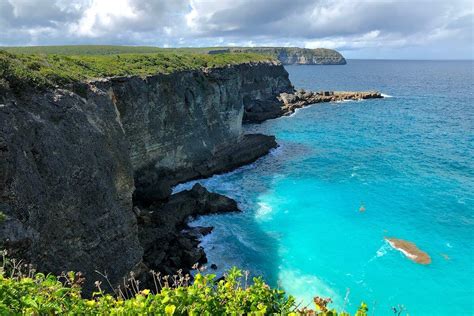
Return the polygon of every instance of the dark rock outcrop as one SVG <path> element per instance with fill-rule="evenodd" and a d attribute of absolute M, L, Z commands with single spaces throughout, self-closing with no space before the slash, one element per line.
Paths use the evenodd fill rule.
<path fill-rule="evenodd" d="M 115 284 L 141 260 L 143 252 L 138 240 L 136 219 L 132 211 L 133 176 L 128 151 L 128 146 L 115 109 L 108 95 L 89 86 L 84 99 L 66 89 L 42 93 L 26 90 L 21 98 L 6 94 L 0 95 L 0 211 L 6 215 L 6 220 L 0 223 L 0 244 L 10 250 L 10 256 L 24 259 L 35 264 L 39 270 L 56 273 L 73 270 L 85 272 L 86 281 L 86 292 L 91 290 L 93 281 L 101 278 L 95 271 L 106 272 L 110 281 Z"/>
<path fill-rule="evenodd" d="M 227 212 L 234 212 L 239 210 L 235 201 L 220 194 L 208 192 L 202 185 L 196 184 L 192 189 L 172 195 L 168 201 L 155 203 L 148 208 L 143 210 L 138 218 L 140 240 L 144 248 L 144 254 L 143 263 L 150 269 L 167 274 L 174 274 L 180 269 L 186 274 L 195 263 L 206 263 L 207 259 L 202 248 L 198 247 L 200 237 L 209 233 L 213 228 L 205 227 L 190 228 L 187 224 L 188 220 L 197 216 Z"/>
<path fill-rule="evenodd" d="M 312 104 L 326 102 L 334 102 L 346 100 L 359 100 L 366 99 L 383 98 L 382 94 L 376 91 L 357 91 L 353 92 L 349 91 L 327 91 L 315 92 L 301 89 L 293 93 L 282 93 L 273 100 L 269 100 L 265 102 L 258 102 L 253 106 L 246 109 L 244 118 L 244 122 L 251 123 L 259 123 L 269 119 L 277 118 L 281 116 L 293 114 L 296 109 Z"/>

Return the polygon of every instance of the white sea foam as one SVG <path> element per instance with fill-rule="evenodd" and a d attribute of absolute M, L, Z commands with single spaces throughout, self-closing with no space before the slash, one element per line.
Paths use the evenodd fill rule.
<path fill-rule="evenodd" d="M 191 189 L 194 185 L 194 184 L 199 183 L 205 187 L 210 186 L 212 186 L 212 183 L 221 182 L 220 178 L 242 172 L 242 171 L 249 170 L 255 168 L 256 162 L 249 164 L 238 168 L 234 170 L 227 173 L 215 175 L 209 178 L 194 180 L 176 185 L 172 189 L 172 194 L 174 194 L 182 191 Z M 269 152 L 272 153 L 272 151 Z"/>
<path fill-rule="evenodd" d="M 331 287 L 325 282 L 316 276 L 309 274 L 305 274 L 295 269 L 285 269 L 284 267 L 280 267 L 278 276 L 279 282 L 284 289 L 295 297 L 298 303 L 302 302 L 301 306 L 312 305 L 313 299 L 314 296 L 327 297 L 331 297 L 334 303 L 330 306 L 339 309 L 341 308 L 336 303 L 344 302 Z"/>
<path fill-rule="evenodd" d="M 270 150 L 269 155 L 273 156 L 277 156 L 281 155 L 283 151 L 284 145 L 279 145 L 278 147 Z"/>
<path fill-rule="evenodd" d="M 249 238 L 245 234 L 241 233 L 234 233 L 233 236 L 236 236 L 237 240 L 248 249 L 250 249 L 256 252 L 261 252 L 261 250 L 254 242 L 254 241 Z"/>
<path fill-rule="evenodd" d="M 214 175 L 212 177 L 208 178 L 194 180 L 183 183 L 177 185 L 172 188 L 172 194 L 178 193 L 182 191 L 191 189 L 196 183 L 199 183 L 205 187 L 212 186 L 213 183 L 218 183 L 221 185 L 222 181 L 219 180 L 223 177 L 229 176 L 248 170 L 250 170 L 256 167 L 257 161 L 265 157 L 266 156 L 262 156 L 256 161 L 252 163 L 242 166 L 232 171 L 226 173 Z M 281 154 L 283 150 L 283 146 L 281 145 L 278 147 L 270 150 L 269 155 L 273 156 L 277 156 Z"/>
<path fill-rule="evenodd" d="M 393 98 L 393 96 L 392 95 L 384 94 L 382 92 L 381 96 L 385 98 Z"/>
<path fill-rule="evenodd" d="M 345 100 L 337 100 L 333 102 L 335 103 L 339 103 L 354 102 L 361 102 L 365 100 L 360 99 L 362 100 L 357 100 L 347 99 Z"/>
<path fill-rule="evenodd" d="M 177 185 L 172 188 L 172 194 L 178 193 L 182 191 L 191 189 L 196 183 L 200 182 L 200 180 L 195 180 L 191 181 L 183 183 Z"/>
<path fill-rule="evenodd" d="M 377 250 L 375 255 L 368 261 L 369 263 L 377 259 L 378 258 L 385 256 L 386 254 L 391 248 L 388 244 L 384 242 L 381 247 Z"/>
<path fill-rule="evenodd" d="M 417 256 L 408 252 L 401 248 L 396 247 L 394 243 L 390 241 L 387 240 L 387 241 L 390 245 L 393 248 L 399 251 L 405 255 L 407 257 L 414 260 L 418 257 Z"/>
<path fill-rule="evenodd" d="M 302 108 L 296 108 L 293 113 L 291 113 L 290 115 L 286 115 L 279 117 L 282 118 L 289 118 L 294 116 L 295 115 L 302 109 L 310 106 L 314 104 L 309 104 L 311 105 L 308 105 Z"/>
<path fill-rule="evenodd" d="M 387 252 L 387 245 L 385 244 L 381 246 L 376 252 L 376 257 L 380 257 L 384 256 Z"/>
<path fill-rule="evenodd" d="M 255 218 L 259 220 L 265 220 L 269 219 L 270 216 L 273 211 L 273 208 L 268 204 L 264 202 L 257 202 L 258 206 L 259 206 L 255 214 Z"/>

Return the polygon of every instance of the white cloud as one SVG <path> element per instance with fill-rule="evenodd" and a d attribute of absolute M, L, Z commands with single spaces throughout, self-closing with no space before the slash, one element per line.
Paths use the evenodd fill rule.
<path fill-rule="evenodd" d="M 292 0 L 290 4 L 287 0 L 227 0 L 0 0 L 0 45 L 61 44 L 123 44 L 132 45 L 207 46 L 219 45 L 328 47 L 363 55 L 375 49 L 379 52 L 389 49 L 408 49 L 415 46 L 417 54 L 423 47 L 441 52 L 449 45 L 457 47 L 445 53 L 468 57 L 473 55 L 473 4 L 468 0 L 433 1 L 423 0 L 406 1 L 386 0 Z"/>
<path fill-rule="evenodd" d="M 77 23 L 71 24 L 70 33 L 80 35 L 78 36 L 95 37 L 99 37 L 105 34 L 109 31 L 114 31 L 116 27 L 115 24 L 128 19 L 133 20 L 138 18 L 138 15 L 134 12 L 134 8 L 130 4 L 128 0 L 114 0 L 112 4 L 110 1 L 93 0 L 91 4 L 84 12 L 82 16 Z"/>

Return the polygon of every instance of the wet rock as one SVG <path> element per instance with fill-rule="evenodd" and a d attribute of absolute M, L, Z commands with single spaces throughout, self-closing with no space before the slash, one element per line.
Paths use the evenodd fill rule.
<path fill-rule="evenodd" d="M 194 227 L 191 227 L 188 229 L 183 230 L 183 233 L 191 236 L 197 238 L 201 238 L 211 233 L 213 229 L 213 227 L 207 227 L 198 226 Z"/>
<path fill-rule="evenodd" d="M 171 195 L 168 201 L 152 204 L 147 210 L 142 210 L 142 214 L 138 220 L 140 241 L 144 250 L 143 262 L 152 270 L 168 274 L 173 274 L 180 269 L 185 273 L 189 272 L 195 263 L 205 264 L 208 260 L 203 250 L 199 245 L 199 238 L 211 231 L 213 227 L 198 227 L 190 228 L 187 224 L 188 220 L 200 216 L 219 213 L 239 211 L 237 204 L 234 200 L 219 194 L 210 192 L 198 183 L 192 189 Z M 143 220 L 143 216 L 151 220 Z"/>
<path fill-rule="evenodd" d="M 425 252 L 421 250 L 413 243 L 405 240 L 394 238 L 385 238 L 390 245 L 395 249 L 403 253 L 406 257 L 415 262 L 421 264 L 426 265 L 431 263 L 431 257 Z"/>

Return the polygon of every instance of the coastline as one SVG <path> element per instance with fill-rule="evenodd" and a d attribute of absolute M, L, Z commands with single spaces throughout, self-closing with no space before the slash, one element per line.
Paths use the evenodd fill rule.
<path fill-rule="evenodd" d="M 0 179 L 0 189 L 3 193 L 0 203 L 6 215 L 1 237 L 16 256 L 37 265 L 40 271 L 59 273 L 64 270 L 84 271 L 87 276 L 86 293 L 92 290 L 96 271 L 110 270 L 110 262 L 119 262 L 108 275 L 110 283 L 117 284 L 131 270 L 144 275 L 150 270 L 172 273 L 177 270 L 189 271 L 196 262 L 205 262 L 205 255 L 196 242 L 198 233 L 188 233 L 187 221 L 194 216 L 237 210 L 230 202 L 215 206 L 212 201 L 226 198 L 197 187 L 182 193 L 172 194 L 172 185 L 231 171 L 255 161 L 278 146 L 274 136 L 242 133 L 242 124 L 284 116 L 312 103 L 381 96 L 377 94 L 295 91 L 284 66 L 273 60 L 268 60 L 144 76 L 113 77 L 77 83 L 63 87 L 27 86 L 21 95 L 7 83 L 1 91 L 0 121 L 8 122 L 14 117 L 15 126 L 1 123 L 0 145 L 2 158 L 0 168 L 5 179 Z M 170 217 L 168 221 L 160 221 L 150 214 L 166 214 L 169 208 L 177 203 L 181 206 L 179 219 Z M 58 220 L 66 223 L 81 222 L 80 231 L 68 223 L 65 231 L 48 229 L 58 226 Z M 25 221 L 22 211 L 33 208 L 32 217 Z M 60 249 L 65 254 L 57 257 L 51 249 Z M 155 248 L 161 243 L 168 253 Z M 97 224 L 101 229 L 101 234 L 95 234 Z M 113 247 L 125 248 L 124 254 Z M 177 240 L 181 246 L 171 246 Z M 68 205 L 67 213 L 63 209 L 64 204 Z M 203 228 L 207 234 L 213 229 Z M 254 113 L 258 119 L 249 119 Z M 8 199 L 15 196 L 14 204 Z M 177 248 L 184 250 L 175 255 Z M 56 216 L 43 216 L 52 213 Z"/>
<path fill-rule="evenodd" d="M 327 103 L 332 102 L 336 103 L 343 102 L 354 102 L 373 99 L 386 98 L 383 94 L 375 91 L 359 92 L 318 92 L 299 90 L 301 92 L 296 92 L 295 97 L 297 101 L 292 103 L 283 101 L 289 95 L 285 93 L 283 98 L 279 97 L 278 99 L 281 103 L 281 108 L 287 110 L 281 112 L 279 116 L 261 121 L 258 120 L 250 122 L 246 122 L 246 124 L 258 124 L 264 121 L 282 118 L 290 118 L 300 110 L 304 108 L 322 103 Z M 173 195 L 187 190 L 197 184 L 201 184 L 205 187 L 207 186 L 201 183 L 212 179 L 214 177 L 229 175 L 247 170 L 257 161 L 281 148 L 276 142 L 276 146 L 263 155 L 259 156 L 256 160 L 246 163 L 222 173 L 211 174 L 207 176 L 176 184 L 172 188 Z M 211 238 L 210 234 L 202 235 L 198 238 L 199 243 L 198 247 L 205 249 L 204 244 L 206 238 Z M 218 271 L 224 271 L 220 267 L 221 262 L 210 262 L 218 267 Z M 193 227 L 197 219 L 193 218 L 188 222 L 189 226 Z M 204 251 L 206 258 L 207 262 L 207 253 Z M 305 98 L 303 95 L 310 96 Z M 239 203 L 238 198 L 235 202 Z M 197 227 L 202 227 L 198 225 Z"/>

